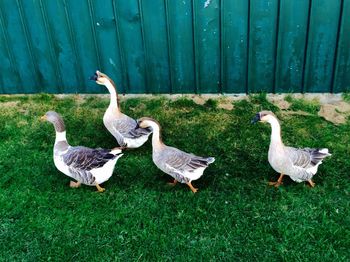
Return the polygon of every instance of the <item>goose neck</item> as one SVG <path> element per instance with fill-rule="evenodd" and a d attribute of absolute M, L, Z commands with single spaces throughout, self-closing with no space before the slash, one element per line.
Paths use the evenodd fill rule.
<path fill-rule="evenodd" d="M 60 132 L 56 131 L 56 135 L 55 144 L 57 144 L 59 142 L 63 141 L 67 141 L 66 136 L 66 131 Z"/>
<path fill-rule="evenodd" d="M 271 132 L 271 143 L 281 143 L 282 145 L 281 132 L 281 128 L 279 123 L 277 119 L 276 118 L 272 118 L 269 122 L 271 126 L 272 131 Z"/>
<path fill-rule="evenodd" d="M 105 85 L 107 88 L 110 94 L 110 105 L 108 106 L 115 108 L 119 111 L 118 95 L 115 87 L 109 80 Z"/>
<path fill-rule="evenodd" d="M 164 144 L 163 143 L 161 139 L 160 130 L 159 126 L 156 124 L 154 124 L 151 126 L 153 131 L 152 138 L 152 146 L 154 150 L 156 150 L 162 148 Z"/>

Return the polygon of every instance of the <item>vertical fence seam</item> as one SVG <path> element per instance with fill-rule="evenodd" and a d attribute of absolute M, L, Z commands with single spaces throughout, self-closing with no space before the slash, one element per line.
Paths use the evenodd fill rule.
<path fill-rule="evenodd" d="M 279 44 L 278 46 L 279 34 L 280 12 L 281 0 L 277 0 L 277 10 L 276 27 L 276 34 L 275 45 L 274 62 L 274 72 L 273 83 L 273 87 L 272 92 L 275 93 L 276 93 L 276 88 L 277 64 L 278 52 Z"/>
<path fill-rule="evenodd" d="M 43 90 L 41 81 L 39 81 L 37 74 L 39 70 L 38 70 L 36 62 L 35 63 L 35 58 L 33 53 L 33 49 L 26 24 L 24 20 L 23 6 L 19 0 L 16 0 L 17 5 L 19 13 L 23 31 L 24 31 L 25 39 L 26 39 L 26 43 L 30 57 L 31 57 L 35 82 L 36 82 L 36 85 L 40 85 L 39 90 L 41 93 Z"/>
<path fill-rule="evenodd" d="M 79 93 L 85 90 L 83 83 L 84 83 L 83 79 L 84 79 L 80 65 L 79 61 L 80 59 L 77 49 L 77 45 L 74 36 L 73 28 L 72 28 L 70 15 L 67 7 L 68 7 L 66 0 L 63 0 L 64 8 L 65 12 L 65 16 L 69 32 L 71 45 L 72 45 L 75 58 L 75 64 L 79 71 L 79 75 L 78 76 L 80 85 L 78 85 L 78 90 L 77 90 Z"/>
<path fill-rule="evenodd" d="M 99 50 L 100 50 L 98 41 L 95 27 L 96 21 L 94 13 L 94 9 L 92 5 L 91 0 L 87 0 L 88 4 L 89 14 L 91 30 L 94 43 L 95 52 L 97 60 L 98 66 L 100 68 L 102 68 L 101 59 L 99 54 Z"/>
<path fill-rule="evenodd" d="M 48 22 L 46 14 L 46 9 L 42 2 L 42 0 L 39 0 L 39 4 L 41 9 L 41 13 L 45 29 L 49 45 L 50 51 L 51 60 L 54 65 L 55 63 L 55 71 L 56 77 L 59 82 L 60 86 L 59 85 L 58 90 L 61 94 L 62 91 L 63 83 L 61 75 L 59 71 L 59 67 L 57 55 L 53 46 L 53 38 L 51 32 L 49 28 Z"/>
<path fill-rule="evenodd" d="M 117 0 L 112 0 L 113 12 L 116 30 L 116 34 L 118 43 L 118 47 L 120 55 L 120 59 L 122 67 L 122 76 L 123 82 L 126 81 L 125 92 L 126 94 L 130 89 L 130 82 L 129 77 L 127 73 L 127 68 L 124 51 L 123 45 L 122 43 L 120 31 L 118 21 L 119 23 L 119 16 L 117 11 L 115 1 Z"/>
<path fill-rule="evenodd" d="M 2 11 L 2 8 L 0 8 L 0 23 L 5 42 L 6 50 L 9 56 L 11 67 L 13 71 L 16 75 L 17 76 L 17 80 L 23 84 L 22 78 L 21 78 L 19 74 L 19 70 L 15 61 L 12 51 L 9 47 L 9 38 L 7 29 L 4 26 L 4 19 Z M 18 89 L 17 90 L 18 92 Z"/>
<path fill-rule="evenodd" d="M 142 0 L 138 0 L 138 7 L 140 15 L 140 25 L 142 41 L 143 46 L 144 50 L 145 58 L 145 78 L 146 84 L 145 89 L 146 87 L 146 93 L 148 92 L 150 85 L 149 65 L 148 56 L 147 45 L 145 39 L 144 26 L 143 11 L 142 4 Z"/>
<path fill-rule="evenodd" d="M 337 32 L 336 39 L 336 44 L 333 62 L 333 66 L 332 70 L 331 81 L 330 92 L 333 93 L 334 93 L 335 85 L 335 76 L 337 68 L 338 57 L 338 53 L 340 42 L 340 37 L 342 24 L 343 12 L 344 0 L 341 0 L 340 5 L 339 16 Z"/>
<path fill-rule="evenodd" d="M 194 68 L 195 82 L 195 93 L 198 94 L 199 92 L 199 71 L 198 66 L 199 68 L 198 62 L 198 58 L 197 54 L 198 44 L 196 35 L 197 27 L 196 22 L 197 24 L 197 17 L 196 13 L 195 2 L 197 0 L 192 0 L 192 6 L 191 10 L 193 23 L 192 21 L 192 29 L 193 47 Z"/>
<path fill-rule="evenodd" d="M 302 88 L 301 92 L 304 93 L 305 91 L 305 73 L 307 69 L 306 66 L 307 66 L 309 41 L 309 32 L 311 20 L 312 4 L 312 0 L 309 0 L 308 18 L 307 20 L 306 35 L 305 39 L 304 54 L 303 64 L 302 77 Z"/>
<path fill-rule="evenodd" d="M 250 52 L 250 17 L 251 9 L 250 11 L 251 5 L 251 0 L 248 0 L 247 21 L 247 47 L 246 54 L 247 58 L 246 63 L 246 77 L 245 82 L 246 84 L 245 89 L 245 93 L 248 94 L 249 92 L 249 71 L 250 55 L 249 50 Z"/>
<path fill-rule="evenodd" d="M 219 0 L 219 51 L 220 63 L 219 82 L 220 80 L 219 86 L 219 90 L 218 90 L 220 94 L 223 94 L 224 87 L 226 87 L 226 76 L 224 73 L 224 69 L 226 64 L 226 60 L 224 58 L 225 46 L 224 48 L 225 43 L 225 39 L 224 22 L 223 8 L 224 4 L 223 5 L 224 0 Z"/>
<path fill-rule="evenodd" d="M 173 92 L 174 83 L 173 68 L 173 58 L 171 54 L 171 50 L 173 50 L 172 39 L 171 40 L 170 27 L 170 22 L 168 0 L 164 0 L 165 11 L 166 21 L 166 28 L 167 40 L 168 46 L 167 44 L 168 52 L 168 69 L 170 85 L 170 94 L 174 93 Z"/>

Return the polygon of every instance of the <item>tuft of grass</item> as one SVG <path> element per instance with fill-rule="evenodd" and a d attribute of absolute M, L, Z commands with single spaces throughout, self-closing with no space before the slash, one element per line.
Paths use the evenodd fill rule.
<path fill-rule="evenodd" d="M 29 96 L 15 95 L 0 95 L 0 103 L 3 102 L 10 102 L 14 101 L 19 102 L 25 102 L 29 100 Z"/>
<path fill-rule="evenodd" d="M 174 106 L 184 107 L 193 108 L 197 107 L 197 104 L 191 99 L 185 97 L 181 97 L 181 98 L 175 100 L 170 103 Z"/>
<path fill-rule="evenodd" d="M 344 92 L 342 95 L 343 100 L 349 102 L 350 102 L 350 91 L 346 91 L 348 92 Z"/>
<path fill-rule="evenodd" d="M 204 175 L 193 183 L 200 191 L 194 195 L 186 185 L 179 184 L 174 187 L 166 185 L 173 179 L 156 168 L 152 161 L 152 149 L 150 140 L 140 149 L 126 150 L 118 162 L 113 176 L 103 185 L 107 190 L 103 193 L 97 193 L 95 188 L 86 186 L 75 189 L 69 187 L 69 179 L 55 168 L 52 157 L 55 131 L 49 122 L 40 122 L 39 117 L 49 110 L 55 110 L 63 116 L 66 125 L 68 142 L 72 145 L 109 148 L 117 146 L 116 141 L 103 126 L 102 117 L 109 102 L 106 98 L 90 97 L 78 102 L 73 96 L 62 99 L 44 95 L 15 98 L 11 100 L 0 100 L 0 175 L 0 257 L 7 261 L 38 261 L 45 260 L 68 261 L 187 261 L 216 260 L 269 261 L 349 261 L 350 229 L 350 206 L 349 202 L 350 182 L 347 175 L 350 167 L 349 131 L 350 123 L 339 126 L 335 126 L 316 116 L 287 116 L 281 119 L 284 144 L 299 147 L 328 147 L 333 155 L 324 161 L 315 177 L 316 187 L 311 189 L 303 183 L 296 183 L 285 177 L 283 186 L 277 189 L 266 186 L 269 180 L 276 180 L 278 176 L 268 164 L 267 155 L 271 131 L 269 126 L 260 123 L 255 125 L 250 124 L 251 118 L 261 109 L 276 111 L 264 94 L 251 96 L 251 101 L 244 100 L 234 103 L 234 110 L 215 110 L 216 99 L 203 106 L 194 104 L 191 100 L 183 99 L 172 101 L 159 96 L 148 100 L 135 98 L 121 101 L 122 111 L 135 119 L 144 116 L 154 117 L 161 123 L 164 143 L 201 156 L 214 156 L 217 160 L 206 169 Z"/>
<path fill-rule="evenodd" d="M 53 94 L 39 93 L 41 94 L 36 94 L 31 96 L 30 99 L 31 100 L 35 102 L 51 102 L 51 101 L 56 99 L 56 98 Z"/>
<path fill-rule="evenodd" d="M 321 106 L 318 100 L 316 99 L 311 100 L 299 99 L 293 98 L 292 96 L 288 95 L 285 97 L 285 101 L 286 101 L 292 104 L 291 105 L 289 109 L 294 111 L 298 111 L 298 110 L 306 112 L 313 114 L 317 114 L 320 109 Z"/>
<path fill-rule="evenodd" d="M 267 100 L 267 94 L 265 93 L 261 93 L 257 94 L 252 94 L 248 97 L 250 97 L 250 102 L 256 105 L 258 111 L 267 110 L 274 112 L 278 112 L 279 110 L 279 108 L 272 103 Z"/>
<path fill-rule="evenodd" d="M 210 98 L 210 99 L 207 100 L 204 104 L 204 105 L 206 108 L 214 110 L 217 109 L 218 103 L 218 101 Z"/>

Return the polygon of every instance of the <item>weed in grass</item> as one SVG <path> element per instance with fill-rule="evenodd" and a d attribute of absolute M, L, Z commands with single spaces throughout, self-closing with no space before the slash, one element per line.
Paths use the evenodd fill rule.
<path fill-rule="evenodd" d="M 349 203 L 350 182 L 347 175 L 350 165 L 349 133 L 350 123 L 339 126 L 335 126 L 316 116 L 286 116 L 281 118 L 284 143 L 288 145 L 303 147 L 328 147 L 333 155 L 321 165 L 315 179 L 316 187 L 311 189 L 302 183 L 298 184 L 286 178 L 282 187 L 277 190 L 267 186 L 267 181 L 276 179 L 278 175 L 272 170 L 267 161 L 267 152 L 270 139 L 270 127 L 266 125 L 250 125 L 250 119 L 261 109 L 277 111 L 262 95 L 248 101 L 234 102 L 234 110 L 208 110 L 207 106 L 195 105 L 190 101 L 171 101 L 164 98 L 125 100 L 121 105 L 124 112 L 133 117 L 152 116 L 162 123 L 164 141 L 168 144 L 199 155 L 216 157 L 216 161 L 207 168 L 202 178 L 192 183 L 201 190 L 195 195 L 186 186 L 180 185 L 173 187 L 166 185 L 172 179 L 156 168 L 152 161 L 152 150 L 150 141 L 137 150 L 127 150 L 118 162 L 113 176 L 103 186 L 107 191 L 99 195 L 93 187 L 69 188 L 69 178 L 57 171 L 52 160 L 54 133 L 53 126 L 39 122 L 39 117 L 49 110 L 57 110 L 63 117 L 66 123 L 68 142 L 73 145 L 111 148 L 117 145 L 116 140 L 104 128 L 102 118 L 110 99 L 91 97 L 80 103 L 70 97 L 63 99 L 47 96 L 42 99 L 21 98 L 4 101 L 0 103 L 22 101 L 10 107 L 1 107 L 0 124 L 0 174 L 0 257 L 8 261 L 36 261 L 40 260 L 75 261 L 119 260 L 132 261 L 197 261 L 202 260 L 285 261 L 349 261 L 350 232 Z"/>

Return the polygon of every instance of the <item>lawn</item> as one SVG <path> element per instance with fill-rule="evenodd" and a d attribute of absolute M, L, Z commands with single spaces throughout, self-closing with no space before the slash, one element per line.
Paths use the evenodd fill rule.
<path fill-rule="evenodd" d="M 117 146 L 116 142 L 103 126 L 102 117 L 109 102 L 107 98 L 70 96 L 63 98 L 43 95 L 0 97 L 0 170 L 2 178 L 0 184 L 0 261 L 218 261 L 350 261 L 350 182 L 349 178 L 350 160 L 350 121 L 337 126 L 320 118 L 314 110 L 310 110 L 308 115 L 285 114 L 262 95 L 254 96 L 247 100 L 234 102 L 234 110 L 219 109 L 217 100 L 210 100 L 203 105 L 198 105 L 187 99 L 170 100 L 159 96 L 153 99 L 135 98 L 122 101 L 122 108 L 125 113 L 136 118 L 144 116 L 154 117 L 162 124 L 164 143 L 203 156 L 214 156 L 217 160 L 206 169 L 204 176 L 192 184 L 200 190 L 194 195 L 186 185 L 179 184 L 174 187 L 167 185 L 171 178 L 156 168 L 152 161 L 150 141 L 140 149 L 128 150 L 118 162 L 113 177 L 103 185 L 107 191 L 98 194 L 95 187 L 84 186 L 74 189 L 69 187 L 70 179 L 55 169 L 52 157 L 54 130 L 52 124 L 38 120 L 47 110 L 55 110 L 63 116 L 66 124 L 68 142 L 72 145 L 112 148 Z M 270 137 L 270 126 L 263 124 L 250 125 L 250 120 L 261 109 L 273 110 L 279 117 L 282 123 L 282 133 L 285 144 L 301 147 L 328 147 L 333 155 L 325 160 L 314 179 L 317 187 L 311 188 L 304 183 L 297 184 L 286 177 L 283 186 L 277 189 L 266 184 L 271 180 L 279 178 L 267 162 L 267 153 Z M 297 109 L 311 108 L 304 102 L 296 104 Z"/>

